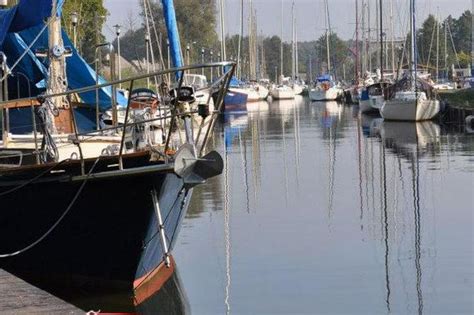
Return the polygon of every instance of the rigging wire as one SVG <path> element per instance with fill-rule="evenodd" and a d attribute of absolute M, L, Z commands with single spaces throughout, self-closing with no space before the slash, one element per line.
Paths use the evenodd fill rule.
<path fill-rule="evenodd" d="M 66 209 L 63 213 L 53 225 L 42 235 L 36 240 L 25 247 L 19 250 L 10 253 L 0 254 L 0 258 L 7 258 L 16 256 L 25 252 L 33 248 L 45 239 L 49 235 L 50 235 L 61 222 L 70 211 L 74 205 L 78 198 L 82 192 L 92 173 L 100 159 L 100 157 L 96 159 L 96 160 L 89 171 L 86 178 L 84 180 L 78 190 L 74 196 Z"/>

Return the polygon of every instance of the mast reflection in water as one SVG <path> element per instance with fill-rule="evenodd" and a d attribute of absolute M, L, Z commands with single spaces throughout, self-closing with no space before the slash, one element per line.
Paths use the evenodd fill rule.
<path fill-rule="evenodd" d="M 383 122 L 380 118 L 360 115 L 356 109 L 336 103 L 312 103 L 298 97 L 295 101 L 251 104 L 248 112 L 222 124 L 220 135 L 226 134 L 225 145 L 217 136 L 214 145 L 227 155 L 226 175 L 212 180 L 208 185 L 196 189 L 188 216 L 185 220 L 175 255 L 180 262 L 180 269 L 192 311 L 197 314 L 298 313 L 316 313 L 329 314 L 352 313 L 380 314 L 387 313 L 451 313 L 472 314 L 473 310 L 472 188 L 474 169 L 474 137 L 460 130 L 432 122 L 414 123 Z"/>

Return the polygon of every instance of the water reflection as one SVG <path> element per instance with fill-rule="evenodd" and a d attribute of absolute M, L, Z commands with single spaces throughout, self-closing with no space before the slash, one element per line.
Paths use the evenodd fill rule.
<path fill-rule="evenodd" d="M 385 122 L 380 118 L 361 115 L 353 108 L 336 103 L 312 103 L 298 100 L 254 104 L 237 129 L 235 124 L 225 123 L 221 130 L 228 136 L 225 146 L 217 144 L 226 154 L 226 174 L 195 190 L 190 213 L 200 213 L 187 218 L 176 254 L 186 264 L 182 269 L 184 281 L 193 311 L 197 313 L 318 313 L 329 314 L 352 313 L 378 314 L 389 313 L 473 313 L 471 298 L 473 293 L 472 211 L 471 187 L 473 182 L 474 138 L 433 122 L 413 123 Z"/>
<path fill-rule="evenodd" d="M 70 282 L 62 276 L 49 275 L 27 274 L 24 273 L 18 276 L 25 281 L 48 292 L 53 295 L 87 312 L 91 311 L 103 313 L 136 313 L 145 315 L 164 314 L 191 314 L 189 302 L 185 292 L 177 266 L 172 258 L 171 268 L 163 267 L 156 269 L 154 273 L 139 287 L 132 291 L 128 285 L 119 282 L 101 283 L 100 288 L 93 285 L 95 279 L 83 279 L 81 284 L 71 287 Z"/>

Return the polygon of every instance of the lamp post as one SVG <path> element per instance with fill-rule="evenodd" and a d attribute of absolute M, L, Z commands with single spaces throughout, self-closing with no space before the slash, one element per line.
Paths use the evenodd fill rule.
<path fill-rule="evenodd" d="M 145 40 L 146 58 L 146 69 L 148 75 L 150 72 L 149 54 L 149 45 L 150 37 L 148 33 L 145 36 Z M 151 78 L 147 77 L 147 86 L 148 90 L 150 86 L 150 79 Z"/>
<path fill-rule="evenodd" d="M 224 61 L 222 60 L 221 59 L 221 52 L 218 52 L 218 56 L 217 54 L 218 57 L 218 61 Z M 221 69 L 219 66 L 218 71 L 218 76 L 222 75 L 221 74 Z"/>
<path fill-rule="evenodd" d="M 117 48 L 118 70 L 118 79 L 120 80 L 122 79 L 121 68 L 121 47 L 120 40 L 121 30 L 121 26 L 118 24 L 114 26 L 116 32 Z M 119 88 L 122 88 L 121 84 L 120 82 Z"/>
<path fill-rule="evenodd" d="M 186 62 L 188 66 L 190 63 L 190 45 L 189 42 L 186 46 Z"/>
<path fill-rule="evenodd" d="M 73 43 L 77 50 L 77 33 L 78 17 L 78 13 L 74 11 L 71 15 L 71 20 L 73 28 Z"/>
<path fill-rule="evenodd" d="M 213 67 L 211 67 L 210 70 L 210 80 L 212 83 L 213 77 Z M 210 50 L 210 61 L 212 64 L 213 60 L 213 52 L 214 51 Z"/>
<path fill-rule="evenodd" d="M 111 43 L 101 43 L 103 44 L 96 45 L 95 50 L 94 56 L 95 58 L 96 86 L 99 84 L 99 73 L 100 69 L 99 68 L 99 64 L 101 60 L 101 55 L 97 55 L 100 48 L 111 45 L 109 44 Z M 100 115 L 99 98 L 99 89 L 97 88 L 95 89 L 96 95 L 96 129 L 99 130 L 100 128 L 100 118 L 99 113 Z"/>
<path fill-rule="evenodd" d="M 201 48 L 201 63 L 204 64 L 205 60 L 204 62 L 204 57 L 205 49 L 203 48 Z M 202 67 L 202 75 L 204 75 L 204 67 Z"/>
<path fill-rule="evenodd" d="M 167 61 L 168 69 L 172 68 L 171 67 L 170 52 L 170 44 L 169 39 L 166 40 L 167 48 Z M 168 84 L 171 84 L 171 74 L 168 74 Z"/>

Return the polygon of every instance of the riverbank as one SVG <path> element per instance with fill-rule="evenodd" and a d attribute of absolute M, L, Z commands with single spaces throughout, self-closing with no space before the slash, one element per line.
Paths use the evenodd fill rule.
<path fill-rule="evenodd" d="M 468 89 L 449 90 L 443 91 L 439 91 L 439 96 L 442 101 L 446 102 L 449 106 L 464 109 L 474 109 L 474 88 L 466 88 Z"/>
<path fill-rule="evenodd" d="M 35 287 L 3 270 L 0 268 L 0 292 L 3 292 L 0 296 L 0 314 L 66 314 L 70 315 L 83 314 L 85 312 L 48 293 Z"/>

